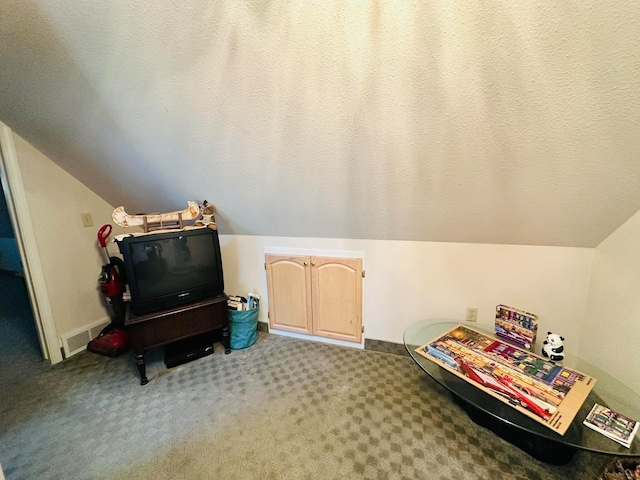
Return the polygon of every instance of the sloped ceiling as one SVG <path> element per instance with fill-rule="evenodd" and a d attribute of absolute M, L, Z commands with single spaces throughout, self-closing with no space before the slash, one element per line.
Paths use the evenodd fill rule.
<path fill-rule="evenodd" d="M 183 209 L 189 200 L 214 202 L 221 233 L 241 234 L 572 246 L 594 247 L 640 208 L 640 1 L 583 2 L 508 1 L 482 2 L 324 1 L 288 0 L 242 2 L 235 0 L 134 1 L 130 0 L 90 1 L 4 0 L 0 5 L 0 120 L 109 202 L 132 213 Z"/>

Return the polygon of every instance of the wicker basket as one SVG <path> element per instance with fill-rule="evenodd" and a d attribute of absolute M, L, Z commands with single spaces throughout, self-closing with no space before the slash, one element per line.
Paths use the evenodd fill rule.
<path fill-rule="evenodd" d="M 640 460 L 631 458 L 615 458 L 606 466 L 604 472 L 595 480 L 640 480 Z"/>

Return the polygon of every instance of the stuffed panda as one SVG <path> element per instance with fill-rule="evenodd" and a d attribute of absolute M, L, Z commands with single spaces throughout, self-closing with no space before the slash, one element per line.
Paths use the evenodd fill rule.
<path fill-rule="evenodd" d="M 559 335 L 548 332 L 546 338 L 543 343 L 542 353 L 544 356 L 549 358 L 552 362 L 561 361 L 564 359 L 564 347 L 563 345 L 564 337 Z"/>

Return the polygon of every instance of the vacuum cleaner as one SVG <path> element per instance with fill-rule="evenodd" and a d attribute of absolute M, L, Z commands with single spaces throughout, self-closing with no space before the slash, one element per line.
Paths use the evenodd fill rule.
<path fill-rule="evenodd" d="M 98 233 L 98 240 L 103 250 L 107 263 L 102 268 L 98 281 L 100 290 L 106 299 L 109 308 L 111 321 L 99 334 L 98 336 L 87 344 L 87 351 L 111 357 L 116 357 L 127 351 L 131 345 L 130 336 L 124 327 L 125 315 L 125 307 L 123 296 L 126 289 L 126 277 L 124 263 L 119 257 L 109 256 L 106 246 L 106 242 L 112 230 L 112 226 L 108 224 L 101 227 Z"/>

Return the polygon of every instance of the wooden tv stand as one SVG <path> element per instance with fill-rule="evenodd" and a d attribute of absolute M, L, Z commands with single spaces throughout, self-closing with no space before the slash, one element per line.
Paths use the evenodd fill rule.
<path fill-rule="evenodd" d="M 125 326 L 130 333 L 142 385 L 147 384 L 145 361 L 145 354 L 147 350 L 200 334 L 222 329 L 222 341 L 226 354 L 231 353 L 230 344 L 229 324 L 226 295 L 221 295 L 216 297 L 185 305 L 138 316 L 131 309 L 130 304 L 126 305 Z"/>

